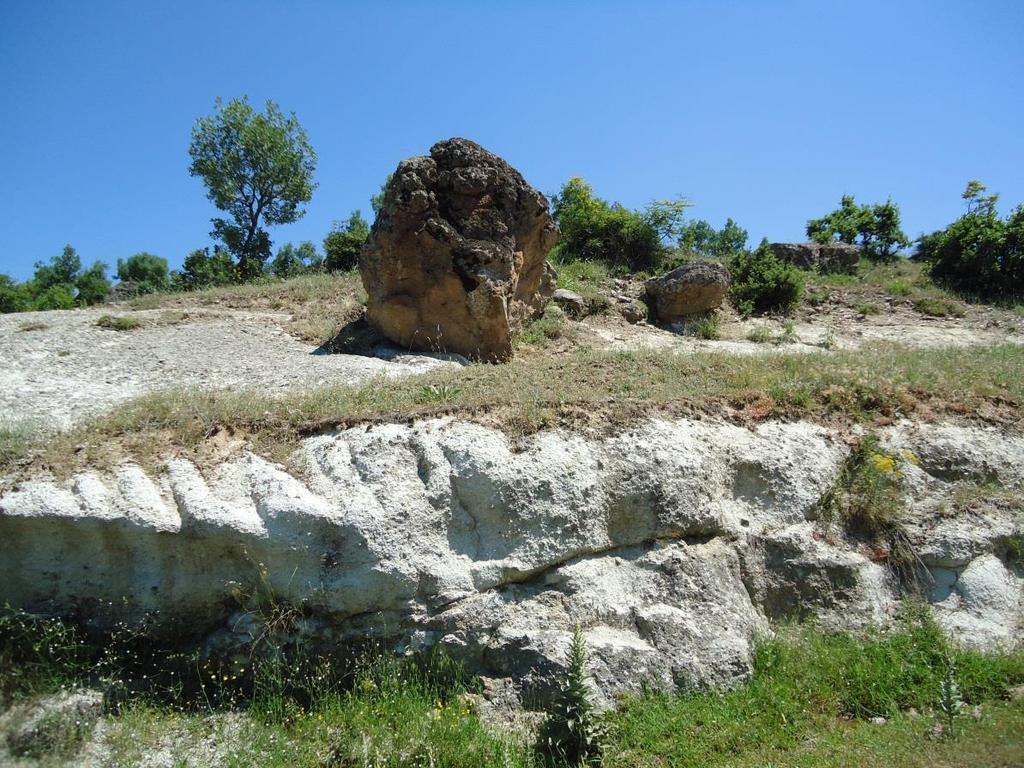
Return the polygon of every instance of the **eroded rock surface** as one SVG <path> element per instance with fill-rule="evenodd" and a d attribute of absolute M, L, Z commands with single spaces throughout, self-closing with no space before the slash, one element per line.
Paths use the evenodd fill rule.
<path fill-rule="evenodd" d="M 841 242 L 820 243 L 814 242 L 804 243 L 771 243 L 770 247 L 773 253 L 780 259 L 804 269 L 814 270 L 823 273 L 854 273 L 860 258 L 860 250 L 857 246 Z"/>
<path fill-rule="evenodd" d="M 511 355 L 511 335 L 516 326 L 541 310 L 555 289 L 554 274 L 545 257 L 558 241 L 558 230 L 548 211 L 548 201 L 504 160 L 466 139 L 451 139 L 434 144 L 429 155 L 401 161 L 386 189 L 382 206 L 359 264 L 367 295 L 367 319 L 380 333 L 405 348 L 424 351 L 449 351 L 484 360 L 505 360 Z"/>
<path fill-rule="evenodd" d="M 723 423 L 653 420 L 601 441 L 559 431 L 542 432 L 516 447 L 499 431 L 466 422 L 434 420 L 414 424 L 359 427 L 306 440 L 301 450 L 307 475 L 302 481 L 251 453 L 205 474 L 186 460 L 172 460 L 158 478 L 125 464 L 112 476 L 82 473 L 66 483 L 28 482 L 0 499 L 0 600 L 28 610 L 77 617 L 94 627 L 158 616 L 156 626 L 177 627 L 179 618 L 201 634 L 209 652 L 230 653 L 260 636 L 259 619 L 232 602 L 232 595 L 263 578 L 278 600 L 302 607 L 305 643 L 316 646 L 386 636 L 403 648 L 442 646 L 472 669 L 530 701 L 543 701 L 563 661 L 573 625 L 585 627 L 596 682 L 605 696 L 648 687 L 731 686 L 750 674 L 754 638 L 769 631 L 769 619 L 815 617 L 829 627 L 885 625 L 897 615 L 904 585 L 866 543 L 820 520 L 824 501 L 843 471 L 850 449 L 828 429 L 805 423 L 767 423 L 754 430 Z M 906 527 L 926 571 L 921 574 L 941 625 L 961 641 L 989 649 L 1021 642 L 1024 601 L 1020 564 L 1012 562 L 1007 542 L 1024 534 L 1019 496 L 1024 484 L 1024 437 L 990 429 L 902 424 L 883 431 L 887 448 L 907 457 L 901 480 L 907 501 Z M 995 484 L 1004 492 L 1005 506 L 965 492 Z"/>

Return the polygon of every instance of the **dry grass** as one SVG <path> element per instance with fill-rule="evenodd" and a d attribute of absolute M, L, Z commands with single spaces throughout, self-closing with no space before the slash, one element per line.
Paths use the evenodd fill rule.
<path fill-rule="evenodd" d="M 333 338 L 344 324 L 356 318 L 366 298 L 357 271 L 344 273 L 307 275 L 285 280 L 269 279 L 252 283 L 212 288 L 190 292 L 146 295 L 133 300 L 128 306 L 137 310 L 165 309 L 182 311 L 190 308 L 223 309 L 238 309 L 256 312 L 265 311 L 288 313 L 292 317 L 285 326 L 288 332 L 304 341 L 315 344 L 322 344 Z"/>
<path fill-rule="evenodd" d="M 552 426 L 605 433 L 651 413 L 712 415 L 748 424 L 769 418 L 806 418 L 828 423 L 885 421 L 905 416 L 926 419 L 942 414 L 973 417 L 1000 423 L 1018 424 L 1024 395 L 1024 348 L 1014 345 L 980 348 L 910 350 L 899 347 L 876 347 L 855 352 L 754 355 L 595 352 L 582 348 L 561 355 L 525 358 L 500 366 L 479 364 L 401 379 L 378 379 L 361 386 L 334 386 L 277 397 L 255 392 L 171 391 L 144 396 L 65 433 L 24 441 L 8 452 L 3 463 L 65 474 L 85 465 L 105 466 L 127 457 L 152 465 L 173 453 L 219 457 L 224 446 L 249 441 L 259 453 L 283 461 L 305 435 L 366 422 L 403 421 L 448 414 L 492 424 L 516 438 Z"/>

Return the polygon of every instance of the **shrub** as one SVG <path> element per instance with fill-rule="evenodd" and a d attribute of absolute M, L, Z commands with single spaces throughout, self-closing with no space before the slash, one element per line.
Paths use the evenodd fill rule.
<path fill-rule="evenodd" d="M 324 267 L 328 272 L 347 271 L 358 267 L 360 253 L 370 234 L 370 228 L 359 210 L 354 210 L 345 224 L 335 222 L 331 230 L 323 241 L 324 251 Z"/>
<path fill-rule="evenodd" d="M 555 259 L 565 261 L 580 260 L 601 262 L 615 269 L 633 271 L 652 271 L 660 265 L 668 252 L 664 240 L 677 234 L 683 213 L 689 204 L 681 199 L 651 202 L 643 211 L 632 211 L 616 203 L 610 203 L 594 195 L 592 188 L 581 178 L 573 177 L 552 198 L 552 211 L 561 231 L 561 241 L 556 248 Z"/>
<path fill-rule="evenodd" d="M 124 259 L 117 259 L 117 277 L 120 281 L 133 283 L 136 287 L 136 295 L 165 291 L 170 287 L 170 278 L 167 259 L 145 252 L 141 252 Z"/>
<path fill-rule="evenodd" d="M 75 308 L 75 300 L 73 289 L 70 285 L 62 284 L 58 284 L 49 287 L 34 298 L 31 307 L 34 310 L 63 310 Z"/>
<path fill-rule="evenodd" d="M 732 280 L 730 291 L 733 302 L 741 314 L 748 316 L 754 313 L 779 312 L 789 312 L 799 301 L 804 291 L 804 276 L 799 269 L 778 259 L 771 250 L 765 238 L 755 251 L 742 251 L 731 260 L 730 269 Z"/>
<path fill-rule="evenodd" d="M 987 188 L 978 181 L 970 181 L 962 196 L 967 205 L 967 212 L 946 228 L 920 237 L 914 257 L 929 264 L 932 277 L 961 292 L 986 298 L 1019 296 L 1024 294 L 1024 206 L 1018 206 L 1005 221 L 1000 219 L 995 207 L 999 195 L 986 195 Z"/>

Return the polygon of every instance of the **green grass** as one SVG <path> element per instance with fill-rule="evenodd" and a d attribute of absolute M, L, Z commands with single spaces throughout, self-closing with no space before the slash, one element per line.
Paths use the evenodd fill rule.
<path fill-rule="evenodd" d="M 139 680 L 140 664 L 156 663 L 153 680 L 171 657 L 143 644 L 113 643 L 114 652 L 57 621 L 40 622 L 8 610 L 0 613 L 0 680 L 17 680 L 7 698 L 19 701 L 85 683 L 103 688 L 114 705 L 103 732 L 117 764 L 129 765 L 161 748 L 180 760 L 212 737 L 217 743 L 219 765 L 301 768 L 317 766 L 540 766 L 548 763 L 529 735 L 485 727 L 476 711 L 477 682 L 440 653 L 400 658 L 376 652 L 357 656 L 341 675 L 334 659 L 256 653 L 244 674 L 224 675 L 224 668 L 198 662 L 188 669 L 189 685 L 156 687 L 126 695 L 124 679 Z M 607 729 L 605 764 L 612 768 L 725 766 L 956 765 L 956 755 L 974 754 L 973 766 L 1009 765 L 1024 758 L 1024 703 L 1001 703 L 1010 687 L 1024 682 L 1024 653 L 984 655 L 950 646 L 923 609 L 907 606 L 903 623 L 889 633 L 833 634 L 807 627 L 788 626 L 757 645 L 753 679 L 732 691 L 655 692 L 622 700 L 620 710 L 604 717 L 600 727 Z M 939 686 L 951 664 L 966 703 L 983 705 L 980 722 L 966 715 L 957 718 L 955 738 L 932 740 L 925 734 L 938 717 Z M 886 717 L 886 725 L 871 724 L 873 717 Z"/>
<path fill-rule="evenodd" d="M 551 341 L 561 338 L 566 331 L 566 318 L 564 313 L 557 305 L 550 303 L 544 309 L 542 314 L 522 328 L 515 336 L 513 340 L 514 346 L 518 348 L 527 347 L 534 347 L 543 348 Z"/>
<path fill-rule="evenodd" d="M 117 331 L 127 331 L 134 330 L 144 325 L 139 319 L 131 316 L 114 316 L 105 314 L 98 318 L 95 324 L 101 328 Z"/>
<path fill-rule="evenodd" d="M 583 297 L 587 304 L 589 313 L 598 313 L 607 310 L 610 305 L 610 300 L 608 296 L 610 289 L 610 275 L 608 267 L 597 262 L 587 261 L 571 261 L 553 264 L 558 274 L 557 283 L 558 287 L 575 292 Z"/>
<path fill-rule="evenodd" d="M 480 364 L 398 379 L 378 379 L 361 386 L 333 386 L 276 397 L 254 392 L 179 390 L 146 395 L 60 434 L 13 442 L 4 460 L 5 466 L 30 454 L 41 467 L 62 475 L 86 465 L 102 467 L 129 456 L 153 467 L 172 451 L 200 451 L 208 435 L 225 428 L 253 442 L 255 450 L 282 462 L 303 436 L 336 426 L 453 414 L 473 419 L 483 415 L 515 437 L 552 426 L 613 429 L 646 414 L 702 411 L 729 418 L 744 418 L 746 404 L 759 400 L 761 417 L 872 422 L 879 417 L 912 417 L 919 408 L 930 414 L 949 411 L 964 415 L 984 410 L 990 418 L 1014 418 L 1024 399 L 1024 347 L 1013 345 L 992 346 L 925 350 L 882 345 L 853 351 L 762 356 L 714 353 L 672 354 L 657 351 L 601 352 L 580 348 L 555 356 L 524 357 L 502 366 Z M 440 404 L 434 390 L 449 393 Z"/>

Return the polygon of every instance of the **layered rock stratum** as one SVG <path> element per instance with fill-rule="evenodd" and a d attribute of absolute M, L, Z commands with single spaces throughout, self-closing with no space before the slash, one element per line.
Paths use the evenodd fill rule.
<path fill-rule="evenodd" d="M 986 649 L 1019 645 L 1024 627 L 1024 581 L 1009 544 L 1024 533 L 1019 497 L 1024 485 L 1024 437 L 997 429 L 949 424 L 898 424 L 879 431 L 887 451 L 897 457 L 905 533 L 915 552 L 914 585 L 884 562 L 874 543 L 843 531 L 827 519 L 828 503 L 852 455 L 841 435 L 811 423 L 766 423 L 753 430 L 723 422 L 655 419 L 600 440 L 558 430 L 541 432 L 518 444 L 496 429 L 449 418 L 398 425 L 362 426 L 306 439 L 295 462 L 305 468 L 300 477 L 251 453 L 206 470 L 176 458 L 156 475 L 128 463 L 109 473 L 85 472 L 65 481 L 28 480 L 0 498 L 0 601 L 31 611 L 74 618 L 95 630 L 144 620 L 154 633 L 188 633 L 210 653 L 243 652 L 260 635 L 259 618 L 237 602 L 237 595 L 264 588 L 303 616 L 292 628 L 309 647 L 333 648 L 374 636 L 399 649 L 442 647 L 512 700 L 541 701 L 550 693 L 575 624 L 585 629 L 593 676 L 606 700 L 626 690 L 736 684 L 751 673 L 754 642 L 775 619 L 812 617 L 835 627 L 885 626 L 894 620 L 907 593 L 926 595 L 941 626 L 959 641 Z M 999 487 L 1009 504 L 991 503 L 960 490 Z"/>

